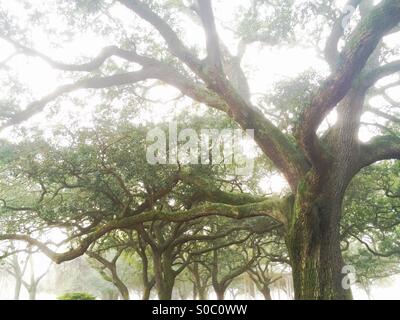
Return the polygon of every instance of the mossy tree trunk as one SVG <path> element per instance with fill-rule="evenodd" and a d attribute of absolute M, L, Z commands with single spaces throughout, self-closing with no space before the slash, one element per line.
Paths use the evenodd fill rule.
<path fill-rule="evenodd" d="M 264 286 L 263 290 L 261 292 L 263 295 L 265 300 L 272 300 L 271 291 L 269 287 L 268 286 Z"/>
<path fill-rule="evenodd" d="M 151 289 L 153 289 L 149 286 L 145 286 L 142 294 L 142 300 L 148 300 L 150 299 Z"/>
<path fill-rule="evenodd" d="M 198 262 L 193 262 L 193 263 L 187 266 L 188 270 L 190 271 L 193 276 L 193 295 L 194 299 L 205 300 L 207 300 L 208 286 L 209 276 L 206 274 L 202 274 L 200 270 L 200 266 Z"/>
<path fill-rule="evenodd" d="M 287 230 L 286 241 L 291 263 L 295 295 L 295 299 L 338 299 L 343 300 L 352 298 L 351 290 L 344 288 L 342 282 L 345 275 L 341 273 L 344 266 L 340 245 L 340 221 L 342 213 L 342 204 L 346 183 L 343 183 L 342 177 L 333 174 L 331 178 L 326 176 L 325 185 L 303 182 L 300 186 L 295 200 L 293 209 Z M 336 185 L 338 181 L 341 186 Z"/>
<path fill-rule="evenodd" d="M 155 283 L 157 291 L 158 296 L 160 300 L 172 300 L 172 294 L 175 282 L 176 274 L 172 267 L 173 261 L 170 255 L 169 249 L 161 253 L 153 250 L 154 273 L 155 277 Z"/>
<path fill-rule="evenodd" d="M 223 300 L 225 299 L 225 295 L 226 289 L 224 286 L 214 286 L 214 290 L 216 294 L 217 298 L 217 300 Z"/>

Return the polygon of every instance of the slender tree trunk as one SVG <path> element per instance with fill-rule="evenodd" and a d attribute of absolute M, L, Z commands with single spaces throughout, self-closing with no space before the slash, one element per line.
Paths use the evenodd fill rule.
<path fill-rule="evenodd" d="M 146 272 L 146 275 L 144 283 L 144 289 L 142 297 L 142 300 L 148 300 L 150 299 L 151 291 L 155 285 L 155 279 L 154 277 L 149 280 Z"/>
<path fill-rule="evenodd" d="M 340 223 L 343 192 L 335 188 L 331 185 L 327 185 L 326 188 L 330 192 L 323 192 L 325 188 L 317 195 L 311 193 L 310 189 L 304 186 L 300 186 L 294 206 L 294 210 L 286 239 L 290 257 L 292 268 L 293 281 L 295 293 L 295 299 L 303 299 L 307 300 L 316 299 L 338 299 L 343 300 L 352 298 L 351 291 L 343 288 L 342 283 L 343 278 L 342 269 L 344 265 L 340 247 Z"/>
<path fill-rule="evenodd" d="M 248 293 L 251 298 L 252 299 L 254 300 L 256 295 L 255 291 L 255 287 L 254 283 L 251 279 L 250 277 L 246 276 L 245 280 L 246 282 L 246 286 L 248 289 Z"/>
<path fill-rule="evenodd" d="M 205 287 L 199 287 L 198 290 L 198 294 L 199 300 L 207 300 L 208 297 L 207 292 L 207 288 Z"/>
<path fill-rule="evenodd" d="M 35 285 L 32 285 L 29 289 L 28 291 L 29 295 L 29 300 L 36 300 L 37 288 Z"/>
<path fill-rule="evenodd" d="M 198 292 L 196 283 L 194 281 L 193 286 L 192 292 L 193 300 L 197 300 L 198 296 Z"/>
<path fill-rule="evenodd" d="M 262 293 L 263 295 L 265 300 L 272 300 L 271 291 L 269 287 L 268 286 L 264 286 L 263 291 L 262 289 Z"/>
<path fill-rule="evenodd" d="M 207 280 L 203 282 L 200 274 L 199 267 L 198 263 L 194 263 L 192 268 L 188 267 L 192 274 L 194 282 L 193 287 L 193 295 L 194 299 L 205 300 L 207 300 Z"/>
<path fill-rule="evenodd" d="M 129 300 L 130 298 L 129 290 L 128 289 L 122 281 L 118 279 L 119 280 L 115 279 L 114 280 L 113 282 L 116 287 L 117 287 L 120 294 L 123 300 Z"/>
<path fill-rule="evenodd" d="M 20 294 L 22 286 L 22 280 L 19 278 L 15 278 L 14 296 L 14 300 L 19 300 L 20 298 Z"/>
<path fill-rule="evenodd" d="M 142 299 L 143 300 L 148 300 L 150 299 L 151 289 L 147 287 L 146 286 L 143 292 Z"/>
<path fill-rule="evenodd" d="M 154 271 L 155 279 L 155 283 L 159 300 L 172 300 L 172 294 L 175 281 L 175 277 L 174 272 L 172 268 L 172 262 L 166 254 L 158 254 L 153 250 Z"/>
<path fill-rule="evenodd" d="M 142 275 L 143 287 L 144 287 L 142 295 L 142 300 L 149 300 L 150 298 L 151 291 L 155 284 L 155 280 L 153 277 L 150 281 L 149 276 L 149 264 L 148 259 L 146 253 L 145 247 L 141 247 L 141 250 L 138 251 L 142 261 Z"/>
<path fill-rule="evenodd" d="M 129 300 L 130 298 L 129 290 L 127 287 L 119 277 L 117 272 L 117 268 L 116 265 L 111 266 L 110 264 L 108 267 L 111 273 L 112 277 L 112 282 L 118 290 L 120 295 L 121 296 L 123 300 Z"/>
<path fill-rule="evenodd" d="M 225 298 L 225 290 L 226 292 L 225 288 L 221 287 L 216 288 L 214 287 L 215 292 L 217 297 L 217 300 L 224 300 Z"/>

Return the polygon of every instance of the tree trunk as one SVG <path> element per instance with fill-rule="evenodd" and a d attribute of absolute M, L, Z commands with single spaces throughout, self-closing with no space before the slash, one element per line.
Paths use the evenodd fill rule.
<path fill-rule="evenodd" d="M 343 278 L 342 269 L 344 265 L 340 247 L 340 223 L 343 192 L 330 184 L 325 188 L 330 192 L 324 192 L 325 187 L 316 195 L 304 186 L 300 186 L 296 199 L 293 212 L 286 239 L 291 262 L 295 295 L 295 299 L 318 300 L 338 299 L 343 300 L 352 298 L 351 291 L 343 288 L 342 283 Z"/>
<path fill-rule="evenodd" d="M 114 281 L 115 286 L 117 287 L 120 294 L 123 300 L 129 300 L 130 298 L 129 290 L 128 289 L 122 282 L 123 281 Z"/>
<path fill-rule="evenodd" d="M 225 290 L 226 292 L 225 288 L 221 288 L 223 287 L 219 288 L 214 288 L 217 298 L 217 300 L 224 300 L 225 298 Z"/>
<path fill-rule="evenodd" d="M 196 283 L 194 281 L 192 291 L 193 300 L 197 300 L 198 296 L 198 292 Z"/>
<path fill-rule="evenodd" d="M 119 293 L 123 300 L 129 300 L 130 298 L 129 290 L 127 287 L 119 277 L 117 271 L 117 269 L 115 265 L 109 267 L 112 277 L 112 282 L 116 287 L 118 289 Z"/>
<path fill-rule="evenodd" d="M 198 294 L 199 300 L 207 300 L 208 296 L 207 298 L 207 288 L 205 287 L 201 287 L 199 288 L 198 289 Z"/>
<path fill-rule="evenodd" d="M 144 288 L 142 296 L 142 300 L 149 300 L 150 298 L 150 296 L 153 285 L 145 285 Z"/>
<path fill-rule="evenodd" d="M 263 291 L 262 289 L 262 293 L 263 295 L 265 300 L 272 300 L 271 292 L 269 287 L 268 286 L 264 286 Z"/>
<path fill-rule="evenodd" d="M 195 262 L 192 268 L 189 267 L 190 272 L 192 273 L 194 282 L 193 287 L 193 294 L 194 300 L 198 299 L 199 300 L 207 300 L 207 281 L 206 279 L 203 283 L 200 273 L 199 268 L 199 264 Z"/>
<path fill-rule="evenodd" d="M 36 300 L 37 287 L 35 286 L 31 286 L 28 291 L 29 293 L 29 300 Z"/>
<path fill-rule="evenodd" d="M 153 251 L 154 271 L 155 279 L 155 283 L 158 295 L 159 300 L 172 300 L 172 293 L 175 281 L 175 276 L 174 272 L 172 268 L 172 262 L 166 254 L 157 254 L 157 252 Z"/>
<path fill-rule="evenodd" d="M 22 284 L 22 280 L 19 278 L 15 278 L 14 296 L 14 300 L 18 300 L 20 299 L 20 295 Z"/>
<path fill-rule="evenodd" d="M 174 284 L 167 281 L 163 284 L 164 285 L 158 286 L 158 294 L 159 300 L 170 300 L 172 299 L 172 295 Z"/>
<path fill-rule="evenodd" d="M 149 276 L 149 265 L 148 260 L 145 249 L 143 246 L 138 252 L 141 258 L 142 262 L 142 280 L 144 289 L 143 290 L 142 296 L 142 300 L 149 300 L 150 298 L 151 291 L 155 284 L 155 280 L 153 277 L 150 281 Z"/>

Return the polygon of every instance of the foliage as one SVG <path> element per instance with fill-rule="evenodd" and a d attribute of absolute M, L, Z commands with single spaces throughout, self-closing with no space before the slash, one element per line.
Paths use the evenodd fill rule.
<path fill-rule="evenodd" d="M 96 297 L 88 293 L 80 292 L 75 292 L 73 293 L 66 293 L 62 295 L 57 298 L 59 300 L 96 300 Z"/>

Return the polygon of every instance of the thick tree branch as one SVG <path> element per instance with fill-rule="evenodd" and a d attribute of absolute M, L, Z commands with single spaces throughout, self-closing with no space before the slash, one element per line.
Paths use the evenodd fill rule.
<path fill-rule="evenodd" d="M 391 135 L 387 136 L 380 136 L 375 138 L 370 142 L 366 144 L 362 144 L 360 150 L 360 168 L 362 168 L 372 164 L 378 161 L 384 160 L 395 159 L 400 159 L 400 137 Z"/>
<path fill-rule="evenodd" d="M 349 234 L 353 237 L 358 241 L 365 246 L 368 251 L 372 254 L 379 257 L 389 257 L 393 256 L 398 255 L 400 254 L 400 249 L 394 249 L 390 251 L 386 252 L 378 252 L 372 248 L 371 247 L 367 242 L 363 240 L 359 237 L 353 234 Z"/>
<path fill-rule="evenodd" d="M 385 0 L 375 7 L 368 16 L 363 19 L 352 34 L 346 45 L 341 53 L 338 66 L 313 97 L 308 107 L 304 109 L 300 118 L 300 124 L 297 130 L 297 137 L 300 145 L 306 153 L 311 162 L 317 167 L 322 167 L 320 163 L 326 162 L 323 151 L 316 134 L 319 125 L 326 116 L 349 91 L 355 78 L 359 75 L 371 55 L 384 36 L 400 22 L 400 2 L 396 0 Z"/>
<path fill-rule="evenodd" d="M 146 222 L 156 221 L 177 222 L 185 222 L 209 216 L 222 216 L 234 219 L 243 219 L 251 217 L 264 216 L 268 216 L 281 223 L 287 223 L 282 219 L 281 206 L 281 200 L 278 198 L 271 198 L 259 203 L 237 206 L 233 206 L 221 204 L 205 204 L 186 211 L 175 212 L 150 211 L 134 216 L 114 220 L 102 226 L 96 227 L 93 232 L 88 231 L 88 235 L 80 240 L 79 246 L 67 252 L 62 253 L 58 253 L 49 248 L 47 245 L 27 235 L 9 234 L 0 234 L 0 240 L 14 240 L 23 241 L 37 247 L 51 259 L 57 263 L 71 260 L 84 254 L 92 243 L 111 231 L 119 229 L 133 229 Z"/>
<path fill-rule="evenodd" d="M 372 107 L 368 107 L 364 110 L 375 114 L 392 122 L 396 123 L 400 123 L 400 118 L 382 111 Z"/>
<path fill-rule="evenodd" d="M 96 89 L 105 88 L 113 86 L 118 86 L 135 83 L 149 79 L 157 79 L 160 73 L 159 67 L 146 67 L 139 71 L 120 74 L 104 77 L 95 77 L 79 81 L 75 83 L 64 85 L 59 87 L 54 91 L 41 99 L 30 104 L 22 111 L 16 114 L 7 122 L 0 127 L 0 130 L 10 126 L 15 125 L 27 120 L 37 113 L 41 112 L 48 103 L 61 96 L 67 93 L 81 89 Z"/>
<path fill-rule="evenodd" d="M 129 290 L 125 284 L 118 275 L 116 262 L 122 253 L 125 248 L 123 248 L 118 250 L 115 256 L 112 260 L 113 261 L 109 261 L 96 252 L 88 250 L 86 253 L 89 257 L 96 260 L 100 263 L 106 268 L 108 269 L 111 274 L 111 282 L 116 286 L 124 300 L 129 300 Z"/>
<path fill-rule="evenodd" d="M 346 16 L 350 12 L 341 12 L 341 13 L 335 22 L 332 28 L 331 33 L 327 40 L 325 47 L 324 54 L 326 59 L 332 70 L 335 70 L 339 61 L 340 55 L 338 49 L 338 45 L 339 41 L 344 34 L 343 21 Z M 346 5 L 346 9 L 351 7 L 355 9 L 359 5 L 362 0 L 349 0 Z"/>
<path fill-rule="evenodd" d="M 203 63 L 190 52 L 181 41 L 169 25 L 160 17 L 152 11 L 149 7 L 139 0 L 118 0 L 123 4 L 152 25 L 157 29 L 168 45 L 170 52 L 191 68 L 193 72 L 203 80 L 209 88 L 213 90 L 219 97 L 229 108 L 228 113 L 232 118 L 238 122 L 243 129 L 254 129 L 256 141 L 265 153 L 285 175 L 293 189 L 296 188 L 298 179 L 306 170 L 307 164 L 303 155 L 290 143 L 288 138 L 245 99 L 227 79 L 223 72 L 219 72 L 212 68 L 204 68 Z M 202 4 L 203 19 L 207 16 L 205 29 L 209 37 L 208 45 L 212 55 L 216 55 L 215 50 L 219 49 L 219 43 L 216 45 L 217 37 L 214 31 L 214 23 L 210 22 L 211 14 L 211 3 Z"/>
<path fill-rule="evenodd" d="M 201 0 L 197 2 L 199 8 L 198 12 L 200 16 L 205 32 L 206 36 L 206 44 L 208 56 L 207 57 L 207 62 L 210 67 L 215 69 L 218 72 L 222 73 L 223 71 L 221 59 L 220 44 L 219 37 L 216 30 L 215 20 L 211 2 L 211 0 Z"/>
<path fill-rule="evenodd" d="M 78 64 L 69 64 L 57 61 L 47 55 L 32 48 L 27 47 L 7 37 L 0 37 L 5 40 L 14 46 L 19 52 L 33 57 L 37 57 L 48 63 L 51 67 L 65 71 L 74 71 L 91 72 L 96 70 L 103 65 L 105 61 L 109 58 L 113 56 L 117 56 L 126 60 L 141 63 L 143 62 L 143 57 L 141 57 L 132 51 L 121 49 L 115 46 L 109 46 L 102 49 L 98 56 L 86 63 Z"/>
<path fill-rule="evenodd" d="M 143 19 L 152 25 L 161 35 L 166 42 L 171 53 L 177 57 L 191 68 L 196 73 L 201 70 L 202 64 L 200 60 L 192 54 L 192 53 L 183 43 L 178 37 L 171 27 L 160 17 L 149 8 L 146 4 L 141 1 L 137 0 L 117 0 L 122 4 L 134 12 Z"/>
<path fill-rule="evenodd" d="M 396 61 L 394 61 L 386 64 L 370 71 L 366 73 L 363 77 L 363 85 L 367 87 L 368 88 L 373 86 L 376 82 L 385 77 L 393 74 L 397 72 L 400 72 L 400 60 Z"/>

